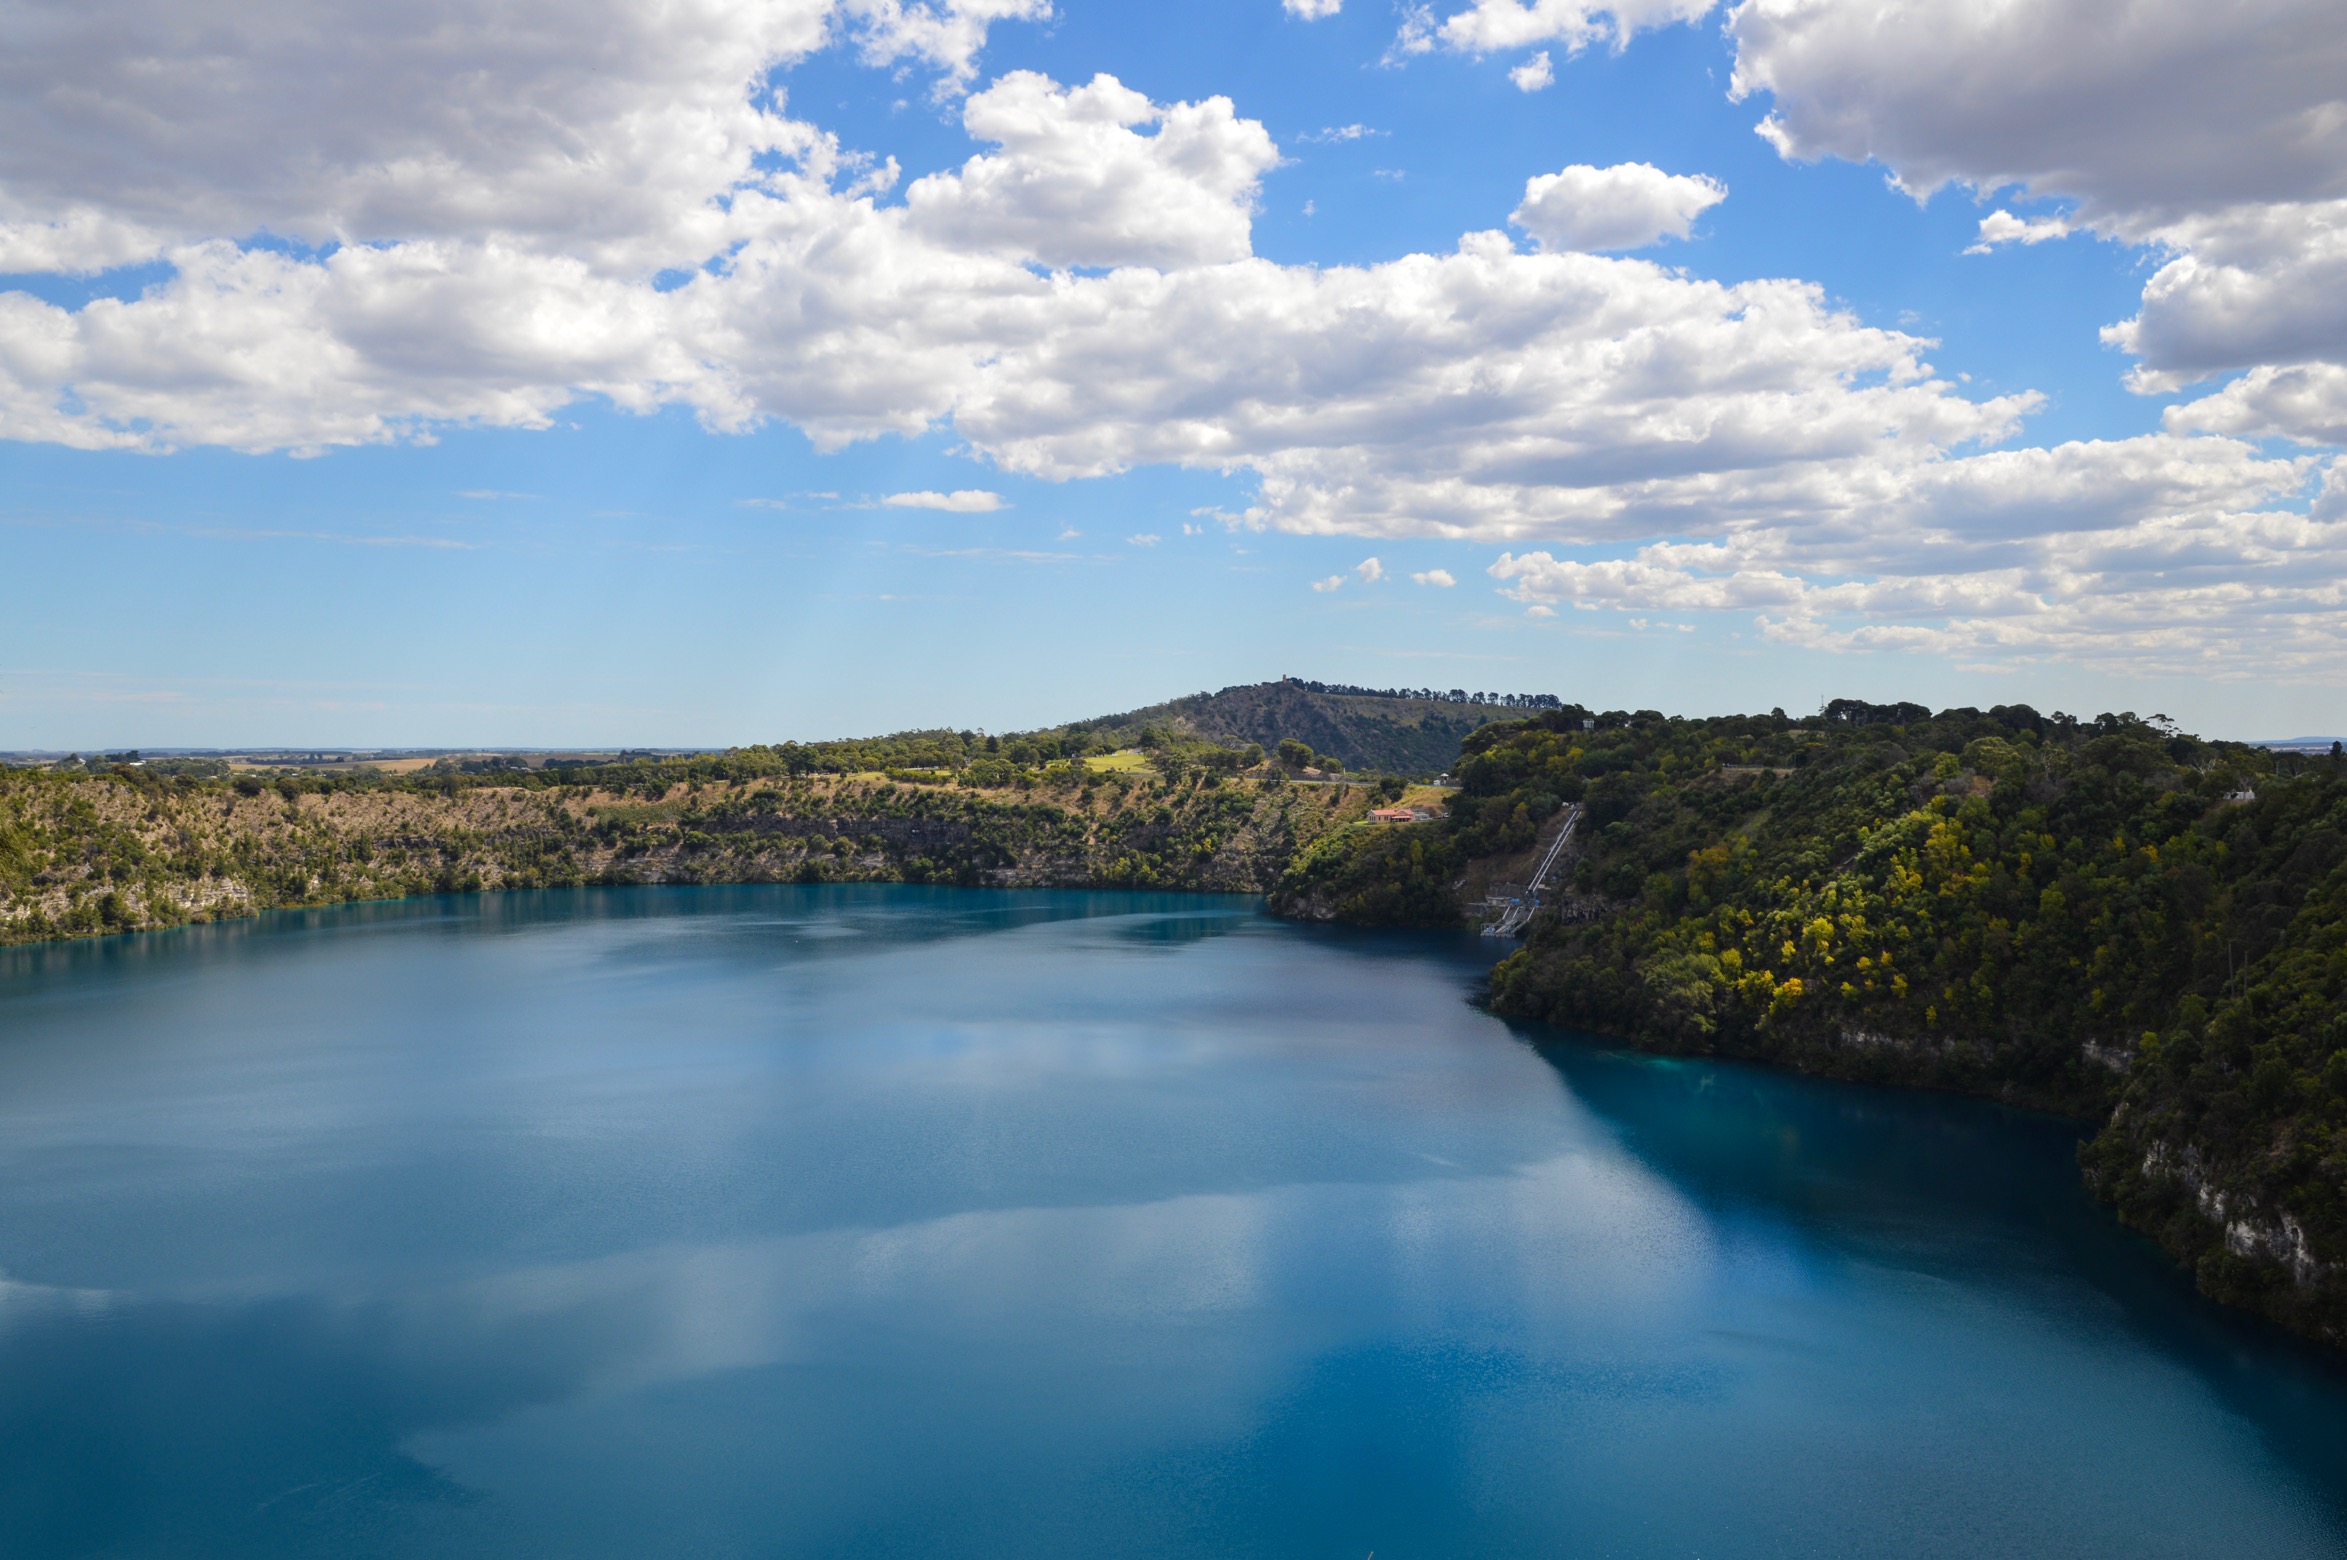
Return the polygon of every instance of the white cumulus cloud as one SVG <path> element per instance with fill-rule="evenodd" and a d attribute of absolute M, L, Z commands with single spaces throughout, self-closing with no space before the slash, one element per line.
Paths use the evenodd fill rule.
<path fill-rule="evenodd" d="M 2068 220 L 2058 217 L 2024 219 L 2004 210 L 1999 210 L 1980 220 L 1977 241 L 1965 252 L 1976 254 L 1987 253 L 2000 246 L 2017 243 L 2028 247 L 2065 237 L 2074 231 Z"/>
<path fill-rule="evenodd" d="M 2166 410 L 2163 423 L 2173 431 L 2225 433 L 2248 438 L 2285 437 L 2312 443 L 2347 446 L 2347 367 L 2332 362 L 2281 367 L 2262 366 L 2236 378 L 2212 395 Z"/>
<path fill-rule="evenodd" d="M 2240 0 L 2216 8 L 2190 0 L 1999 0 L 1742 0 L 1726 11 L 1736 55 L 1732 94 L 1769 100 L 1762 131 L 1787 158 L 1878 162 L 1919 199 L 1949 184 L 2070 203 L 2065 215 L 2023 218 L 2001 209 L 1982 219 L 1974 253 L 2087 231 L 2165 252 L 2136 316 L 2110 325 L 2104 339 L 2138 356 L 2134 388 L 2159 395 L 2210 378 L 2252 370 L 2240 393 L 2169 425 L 2247 428 L 2310 442 L 2330 442 L 2347 412 L 2316 365 L 2347 365 L 2347 31 L 2332 0 Z M 1711 13 L 1713 0 L 1645 0 L 1613 7 L 1582 0 L 1480 0 L 1446 16 L 1414 12 L 1397 47 L 1404 53 L 1442 46 L 1477 55 L 1553 43 L 1571 50 Z M 2278 395 L 2270 372 L 2307 364 Z"/>
<path fill-rule="evenodd" d="M 1995 453 L 1929 467 L 1860 524 L 1745 527 L 1714 542 L 1651 542 L 1630 556 L 1579 560 L 1547 549 L 1502 554 L 1489 570 L 1510 597 L 1535 607 L 1746 614 L 1766 639 L 1826 649 L 1905 649 L 1979 662 L 2056 661 L 2138 675 L 2325 677 L 2347 647 L 2347 517 L 2254 508 L 2302 492 L 2314 468 L 2306 460 L 2273 460 L 2234 440 L 2158 436 Z"/>
<path fill-rule="evenodd" d="M 1428 12 L 1415 13 L 1407 20 L 1398 46 L 1405 52 L 1422 52 L 1437 45 L 1478 55 L 1554 42 L 1575 53 L 1597 41 L 1624 46 L 1636 32 L 1698 19 L 1709 12 L 1715 0 L 1476 0 L 1476 4 L 1436 22 Z"/>
<path fill-rule="evenodd" d="M 1190 265 L 1242 258 L 1250 252 L 1251 216 L 1261 174 L 1278 163 L 1278 150 L 1260 123 L 1238 118 L 1225 97 L 1162 108 L 1105 74 L 1083 87 L 1064 89 L 1038 73 L 1014 72 L 967 101 L 962 119 L 973 137 L 1001 145 L 1000 153 L 972 157 L 958 171 L 917 180 L 905 193 L 913 232 L 945 247 L 1034 259 L 1051 266 Z M 1131 127 L 1155 125 L 1148 136 Z"/>
<path fill-rule="evenodd" d="M 2347 115 L 2340 112 L 2347 72 L 2347 31 L 2329 0 L 2237 0 L 2216 8 L 2196 0 L 2003 0 L 1743 0 L 1730 15 L 1737 92 L 1773 95 L 1768 134 L 1788 156 L 1880 161 L 1919 194 L 1953 182 L 1986 190 L 2015 184 L 2034 196 L 2075 198 L 2085 220 L 2134 230 L 2249 203 L 2347 197 Z"/>
<path fill-rule="evenodd" d="M 1347 573 L 1331 575 L 1312 583 L 1312 589 L 1317 592 L 1326 593 L 1334 592 L 1349 582 L 1371 584 L 1383 579 L 1385 571 L 1379 558 L 1373 556 L 1365 559 Z"/>
<path fill-rule="evenodd" d="M 805 136 L 760 89 L 767 73 L 846 33 L 876 60 L 920 60 L 953 81 L 967 77 L 988 22 L 1048 14 L 1046 0 L 946 0 L 936 7 L 885 0 L 677 0 L 651 7 L 620 0 L 309 0 L 265 7 L 215 0 L 79 0 L 7 7 L 0 61 L 0 253 L 12 267 L 87 269 L 158 256 L 173 244 L 264 230 L 314 244 L 487 237 L 628 269 L 696 262 L 725 243 L 725 214 L 709 198 L 749 178 L 759 157 L 796 150 Z"/>
<path fill-rule="evenodd" d="M 1670 175 L 1646 163 L 1631 163 L 1602 168 L 1579 164 L 1528 180 L 1523 201 L 1510 216 L 1510 222 L 1526 231 L 1545 250 L 1619 251 L 1644 247 L 1666 237 L 1685 238 L 1698 215 L 1727 197 L 1727 188 L 1707 176 Z"/>
<path fill-rule="evenodd" d="M 1733 90 L 1774 99 L 1764 131 L 1787 157 L 1876 160 L 1919 197 L 1949 183 L 2074 202 L 2071 216 L 2028 223 L 1999 211 L 1982 223 L 1981 243 L 2034 242 L 2079 227 L 2170 253 L 2146 287 L 2140 313 L 2108 329 L 2105 339 L 2139 356 L 2136 388 L 2162 394 L 2199 379 L 2263 365 L 2347 363 L 2347 29 L 2333 0 L 2238 0 L 2216 8 L 2190 0 L 2005 0 L 1744 0 L 1728 18 L 1737 51 Z M 2271 432 L 2318 442 L 2347 415 L 2347 405 L 2307 397 L 2313 380 L 2301 378 L 2295 420 L 2266 423 Z"/>
<path fill-rule="evenodd" d="M 999 493 L 981 489 L 964 489 L 946 492 L 924 490 L 894 493 L 882 497 L 881 504 L 890 507 L 924 509 L 958 513 L 987 513 L 1006 508 L 1006 502 Z"/>
<path fill-rule="evenodd" d="M 1411 579 L 1419 585 L 1446 589 L 1454 587 L 1456 583 L 1454 576 L 1446 569 L 1436 568 L 1425 571 L 1412 573 Z"/>
<path fill-rule="evenodd" d="M 2347 363 L 2347 200 L 2238 208 L 2211 216 L 2190 218 L 2161 230 L 2163 239 L 2184 251 L 2161 267 L 2145 285 L 2140 314 L 2103 332 L 2106 340 L 2139 356 L 2145 388 L 2166 389 L 2220 371 L 2254 364 Z"/>
<path fill-rule="evenodd" d="M 1552 85 L 1555 79 L 1553 65 L 1548 52 L 1543 49 L 1508 71 L 1510 82 L 1523 92 L 1536 92 Z"/>

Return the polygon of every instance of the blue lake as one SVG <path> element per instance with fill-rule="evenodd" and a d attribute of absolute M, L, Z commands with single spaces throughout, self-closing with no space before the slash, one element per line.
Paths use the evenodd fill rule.
<path fill-rule="evenodd" d="M 1250 901 L 1193 896 L 768 888 L 608 891 L 416 901 L 0 954 L 0 1553 L 7 1556 L 1114 1557 L 2108 1557 L 2335 1556 L 2347 1551 L 2347 1379 L 2322 1358 L 2214 1307 L 2079 1190 L 2073 1125 L 1969 1102 L 1635 1054 L 1498 1022 L 1468 1004 L 1489 952 L 1470 939 L 1332 932 L 1270 921 Z"/>

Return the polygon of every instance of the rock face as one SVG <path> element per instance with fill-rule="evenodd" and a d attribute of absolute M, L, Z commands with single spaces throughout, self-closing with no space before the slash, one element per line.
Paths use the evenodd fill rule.
<path fill-rule="evenodd" d="M 620 790 L 592 785 L 378 784 L 240 792 L 225 784 L 157 785 L 117 776 L 62 777 L 0 770 L 0 943 L 120 931 L 253 914 L 262 909 L 431 893 L 599 884 L 902 881 L 998 886 L 1118 886 L 1265 893 L 1304 847 L 1366 813 L 1367 787 L 1270 785 L 1209 777 L 978 789 L 837 776 L 651 781 Z"/>
<path fill-rule="evenodd" d="M 1311 923 L 1334 923 L 1341 919 L 1337 905 L 1326 888 L 1316 886 L 1297 891 L 1282 891 L 1275 889 L 1267 898 L 1267 907 L 1273 914 L 1285 919 Z"/>
<path fill-rule="evenodd" d="M 2273 1187 L 2258 1165 L 2214 1163 L 2202 1143 L 2144 1139 L 2137 1130 L 2137 1114 L 2124 1104 L 2100 1138 L 2081 1155 L 2088 1182 L 2131 1225 L 2156 1238 L 2176 1259 L 2190 1267 L 2203 1291 L 2227 1303 L 2254 1310 L 2291 1329 L 2337 1347 L 2347 1347 L 2347 1275 L 2338 1259 L 2319 1252 L 2306 1215 L 2281 1203 L 2289 1190 Z"/>

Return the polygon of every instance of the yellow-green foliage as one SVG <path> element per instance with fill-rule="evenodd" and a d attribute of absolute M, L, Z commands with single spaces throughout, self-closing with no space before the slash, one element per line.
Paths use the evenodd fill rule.
<path fill-rule="evenodd" d="M 1613 719 L 1592 728 L 1491 727 L 1459 767 L 1466 794 L 1453 809 L 1454 829 L 1470 855 L 1522 849 L 1539 817 L 1562 799 L 1589 809 L 1571 883 L 1593 920 L 1544 926 L 1494 977 L 1496 999 L 1507 1008 L 1669 1041 L 1773 1050 L 1854 1036 L 1908 1042 L 1906 1067 L 1928 1051 L 1933 1079 L 2072 1108 L 2094 1108 L 2117 1084 L 2084 1045 L 2124 1046 L 2222 962 L 2232 791 L 2272 765 L 2263 752 L 2200 742 L 2128 717 L 2082 723 L 2015 711 L 1955 712 L 1909 722 Z M 1879 1071 L 1892 1053 L 1878 1047 L 1851 1060 Z"/>
<path fill-rule="evenodd" d="M 1271 893 L 1274 909 L 1299 918 L 1339 920 L 1362 925 L 1448 925 L 1459 920 L 1459 910 L 1450 890 L 1463 858 L 1447 832 L 1430 827 L 1354 823 L 1327 833 L 1296 857 Z"/>

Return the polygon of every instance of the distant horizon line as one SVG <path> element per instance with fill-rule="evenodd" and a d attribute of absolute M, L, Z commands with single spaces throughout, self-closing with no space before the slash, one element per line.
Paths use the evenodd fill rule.
<path fill-rule="evenodd" d="M 346 744 L 267 744 L 213 747 L 106 745 L 66 749 L 0 749 L 0 764 L 21 760 L 48 760 L 128 754 L 158 758 L 315 757 L 323 761 L 456 757 L 472 755 L 527 756 L 689 757 L 730 752 L 773 743 L 746 742 L 702 745 L 639 744 L 611 745 L 552 744 L 519 746 L 483 745 L 380 747 Z M 2241 745 L 2278 750 L 2320 748 L 2347 743 L 2347 735 L 2302 735 L 2287 737 L 2237 739 Z M 816 743 L 865 740 L 849 738 L 784 739 Z"/>

